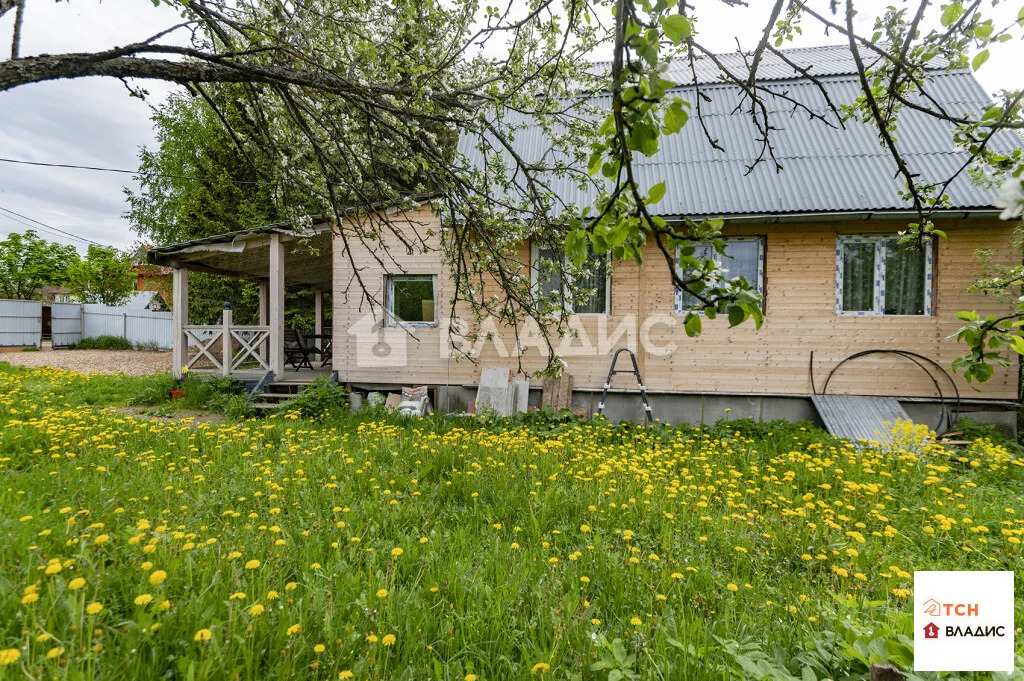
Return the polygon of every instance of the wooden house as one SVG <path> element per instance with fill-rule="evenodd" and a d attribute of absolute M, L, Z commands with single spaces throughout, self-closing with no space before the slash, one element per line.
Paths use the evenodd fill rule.
<path fill-rule="evenodd" d="M 748 117 L 734 111 L 739 90 L 709 78 L 703 85 L 705 125 L 724 144 L 725 152 L 710 150 L 697 123 L 664 140 L 657 156 L 641 160 L 639 172 L 650 184 L 665 179 L 669 191 L 657 208 L 662 217 L 707 216 L 724 218 L 728 276 L 745 276 L 764 297 L 764 325 L 729 328 L 726 319 L 705 320 L 703 334 L 689 339 L 680 324 L 689 304 L 684 293 L 674 289 L 665 262 L 653 251 L 641 270 L 634 262 L 616 263 L 596 285 L 594 297 L 572 315 L 580 336 L 558 348 L 574 381 L 573 402 L 592 411 L 604 386 L 614 348 L 634 349 L 657 417 L 669 422 L 710 422 L 723 418 L 818 418 L 809 396 L 821 393 L 896 397 L 912 417 L 935 426 L 953 403 L 976 419 L 1013 427 L 1019 391 L 1017 362 L 982 385 L 970 386 L 949 371 L 952 360 L 967 350 L 947 337 L 962 325 L 956 312 L 975 309 L 982 315 L 1006 313 L 1016 302 L 967 292 L 984 271 L 976 253 L 987 250 L 993 262 L 1011 266 L 1021 263 L 1021 250 L 1011 244 L 1015 224 L 999 220 L 992 191 L 978 186 L 962 172 L 947 188 L 948 204 L 935 219 L 947 236 L 913 251 L 899 245 L 896 237 L 916 216 L 899 194 L 903 185 L 872 127 L 848 121 L 830 126 L 788 113 L 790 105 L 777 101 L 780 120 L 773 141 L 782 172 L 765 162 L 747 170 L 757 152 Z M 393 264 L 385 268 L 368 248 L 347 245 L 336 235 L 367 216 L 354 215 L 340 226 L 318 225 L 310 235 L 279 224 L 153 249 L 150 260 L 173 268 L 178 373 L 198 356 L 214 370 L 250 378 L 289 375 L 285 365 L 283 300 L 285 287 L 307 287 L 330 296 L 334 326 L 320 343 L 330 342 L 330 360 L 321 368 L 357 390 L 393 389 L 405 385 L 431 385 L 441 410 L 462 410 L 474 397 L 481 366 L 524 367 L 529 374 L 547 365 L 541 349 L 501 328 L 473 349 L 474 362 L 460 357 L 449 331 L 453 284 L 439 247 L 423 253 L 392 247 Z M 223 325 L 201 328 L 188 325 L 188 270 L 259 280 L 264 302 L 259 325 L 235 328 L 227 310 Z M 903 111 L 898 122 L 903 153 L 924 179 L 944 180 L 963 164 L 965 153 L 954 145 L 948 124 L 917 111 Z M 860 90 L 850 58 L 838 47 L 786 51 L 789 58 L 812 68 L 834 102 L 851 102 Z M 978 112 L 989 101 L 970 71 L 933 72 L 929 92 L 945 109 L 959 113 Z M 784 62 L 766 57 L 760 76 L 762 88 L 782 88 L 792 97 L 814 102 L 819 89 Z M 642 415 L 632 376 L 614 378 L 607 408 L 612 417 L 638 419 Z M 414 210 L 392 214 L 389 219 L 440 234 L 443 226 L 427 198 Z M 523 152 L 544 149 L 543 132 L 527 130 L 516 135 Z M 548 252 L 523 242 L 518 256 L 532 272 Z M 385 308 L 371 309 L 352 288 L 355 272 Z M 581 206 L 592 197 L 569 183 L 558 190 Z M 460 150 L 470 162 L 484 162 L 473 140 L 462 140 Z M 993 142 L 1010 148 L 1022 145 L 1015 133 L 1003 133 Z"/>

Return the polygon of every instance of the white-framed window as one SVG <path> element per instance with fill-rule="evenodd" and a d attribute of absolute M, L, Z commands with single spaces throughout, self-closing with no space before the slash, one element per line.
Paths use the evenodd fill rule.
<path fill-rule="evenodd" d="M 894 234 L 872 235 L 840 235 L 837 240 L 836 255 L 836 314 L 859 316 L 930 316 L 932 312 L 933 256 L 931 240 L 927 240 L 921 249 L 899 244 L 899 237 Z"/>
<path fill-rule="evenodd" d="M 388 326 L 432 327 L 436 326 L 437 310 L 437 300 L 436 295 L 437 277 L 433 275 L 386 275 L 386 286 L 385 301 Z"/>
<path fill-rule="evenodd" d="M 764 296 L 764 276 L 765 238 L 761 236 L 744 236 L 742 237 L 721 237 L 725 245 L 725 255 L 717 253 L 711 243 L 694 243 L 695 249 L 694 257 L 701 261 L 711 259 L 718 265 L 725 280 L 733 280 L 742 277 Z M 675 292 L 675 314 L 684 314 L 700 306 L 700 302 L 697 297 L 687 291 L 677 288 Z M 685 281 L 693 276 L 693 272 L 682 270 L 679 265 L 681 246 L 676 251 L 677 274 Z"/>
<path fill-rule="evenodd" d="M 568 286 L 564 285 L 561 279 L 561 271 L 544 264 L 561 261 L 568 263 L 566 253 L 558 249 L 544 247 L 534 241 L 531 245 L 531 281 L 537 295 L 544 296 L 561 291 L 570 312 L 579 315 L 602 315 L 611 313 L 611 283 L 608 257 L 596 254 L 590 247 L 586 268 L 588 274 L 575 283 L 581 288 L 594 291 L 586 301 L 578 301 L 574 304 L 568 300 L 569 296 Z"/>

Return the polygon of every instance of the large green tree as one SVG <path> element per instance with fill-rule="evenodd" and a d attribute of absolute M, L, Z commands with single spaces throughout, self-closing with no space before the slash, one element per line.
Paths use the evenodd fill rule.
<path fill-rule="evenodd" d="M 111 306 L 123 305 L 135 290 L 137 276 L 132 267 L 132 260 L 128 255 L 108 247 L 90 245 L 86 257 L 70 266 L 67 273 L 67 289 L 81 303 L 100 303 Z"/>
<path fill-rule="evenodd" d="M 135 231 L 148 243 L 163 245 L 267 224 L 278 218 L 270 182 L 261 182 L 261 171 L 273 162 L 257 147 L 245 150 L 235 142 L 212 105 L 203 97 L 183 91 L 172 94 L 166 102 L 154 108 L 152 118 L 157 140 L 156 147 L 140 149 L 139 161 L 138 190 L 124 189 L 129 207 L 126 215 Z M 232 100 L 232 92 L 241 89 L 236 85 L 216 89 L 223 90 L 215 97 L 221 102 L 220 111 L 236 128 L 244 124 Z"/>
<path fill-rule="evenodd" d="M 23 233 L 10 233 L 6 240 L 0 241 L 0 298 L 11 299 L 37 299 L 43 286 L 62 286 L 67 283 L 69 270 L 78 262 L 78 254 L 75 247 L 46 241 L 40 238 L 34 230 L 28 230 Z"/>

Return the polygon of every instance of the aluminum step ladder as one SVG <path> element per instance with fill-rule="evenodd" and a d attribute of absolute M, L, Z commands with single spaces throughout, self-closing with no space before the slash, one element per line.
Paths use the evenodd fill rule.
<path fill-rule="evenodd" d="M 633 374 L 636 378 L 640 395 L 645 411 L 646 422 L 651 423 L 654 421 L 652 411 L 642 379 L 635 354 L 629 348 L 619 348 L 614 354 L 598 408 L 597 412 L 598 416 L 602 416 L 606 400 L 607 395 L 613 376 L 617 374 Z M 624 352 L 628 354 L 632 364 L 632 369 L 624 369 L 620 370 L 616 369 L 618 358 Z"/>

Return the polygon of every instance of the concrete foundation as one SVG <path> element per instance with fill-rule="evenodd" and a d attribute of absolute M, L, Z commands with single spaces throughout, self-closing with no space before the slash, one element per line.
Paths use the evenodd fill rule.
<path fill-rule="evenodd" d="M 810 422 L 818 426 L 823 425 L 809 396 L 767 395 L 696 394 L 648 392 L 655 419 L 668 424 L 712 424 L 720 420 L 752 419 L 765 422 L 777 420 Z M 968 401 L 961 404 L 961 417 L 981 425 L 994 425 L 1005 437 L 1016 438 L 1017 406 L 1009 402 Z M 644 422 L 644 410 L 637 391 L 609 390 L 603 414 L 613 422 L 626 421 L 640 423 Z M 474 385 L 437 386 L 436 408 L 442 412 L 455 413 L 467 411 L 469 403 L 475 401 L 477 389 Z M 934 428 L 939 423 L 943 406 L 938 400 L 916 399 L 899 400 L 911 419 Z M 590 415 L 596 413 L 601 394 L 599 389 L 575 389 L 573 393 L 573 406 L 585 408 Z M 529 406 L 540 407 L 542 391 L 538 388 L 530 388 Z"/>

